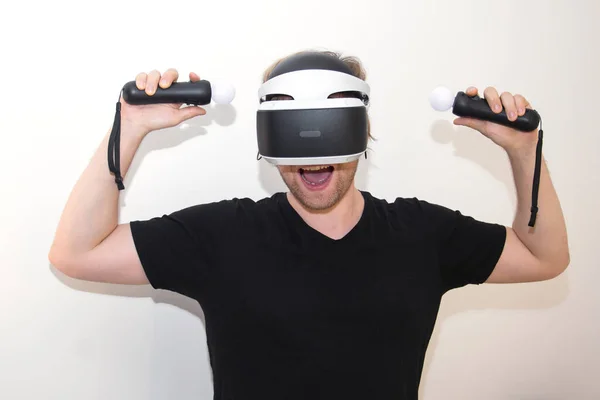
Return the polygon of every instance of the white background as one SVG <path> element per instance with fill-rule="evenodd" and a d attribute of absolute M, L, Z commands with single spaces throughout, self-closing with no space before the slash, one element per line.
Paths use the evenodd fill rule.
<path fill-rule="evenodd" d="M 256 159 L 255 115 L 261 72 L 275 59 L 304 48 L 331 49 L 362 58 L 372 89 L 371 119 L 375 137 L 367 162 L 361 162 L 357 186 L 389 200 L 398 196 L 417 197 L 457 209 L 483 220 L 511 224 L 516 201 L 510 168 L 503 151 L 475 131 L 451 126 L 452 114 L 432 111 L 427 101 L 430 90 L 441 84 L 460 91 L 472 84 L 482 89 L 489 85 L 526 96 L 542 114 L 545 133 L 545 155 L 566 215 L 573 259 L 567 272 L 553 281 L 535 284 L 468 287 L 446 295 L 428 353 L 421 388 L 422 399 L 600 399 L 600 310 L 598 246 L 600 141 L 597 127 L 600 60 L 600 3 L 593 0 L 515 1 L 348 1 L 147 1 L 91 2 L 39 1 L 2 3 L 0 74 L 1 187 L 0 216 L 0 399 L 72 400 L 211 399 L 212 386 L 201 310 L 194 302 L 174 294 L 153 292 L 148 286 L 135 288 L 78 282 L 61 275 L 48 264 L 47 253 L 63 207 L 74 184 L 113 121 L 115 105 L 121 86 L 141 71 L 176 67 L 185 81 L 192 70 L 204 78 L 229 80 L 238 88 L 233 108 L 208 109 L 208 115 L 192 120 L 188 129 L 176 128 L 148 135 L 136 156 L 121 197 L 120 220 L 148 218 L 202 202 L 245 196 L 257 199 L 284 189 L 274 168 Z"/>

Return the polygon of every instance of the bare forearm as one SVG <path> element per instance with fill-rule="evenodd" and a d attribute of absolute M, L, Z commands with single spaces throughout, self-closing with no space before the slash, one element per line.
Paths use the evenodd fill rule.
<path fill-rule="evenodd" d="M 115 183 L 114 175 L 109 172 L 108 165 L 108 148 L 109 130 L 103 139 L 86 168 L 75 185 L 69 197 L 58 225 L 50 253 L 51 257 L 62 258 L 84 253 L 91 250 L 104 240 L 116 227 L 118 223 L 118 205 L 119 191 Z M 125 176 L 144 135 L 122 126 L 120 149 L 121 174 Z"/>
<path fill-rule="evenodd" d="M 565 267 L 569 261 L 569 254 L 566 227 L 562 209 L 556 192 L 551 180 L 545 159 L 542 159 L 538 203 L 539 210 L 534 228 L 528 226 L 531 214 L 532 194 L 535 160 L 535 149 L 525 151 L 520 150 L 507 153 L 512 167 L 517 193 L 518 206 L 513 225 L 513 229 L 523 244 L 529 249 L 531 253 L 544 263 L 558 268 Z"/>

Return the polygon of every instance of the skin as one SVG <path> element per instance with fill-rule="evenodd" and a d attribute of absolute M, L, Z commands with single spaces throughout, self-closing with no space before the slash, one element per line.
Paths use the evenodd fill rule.
<path fill-rule="evenodd" d="M 107 172 L 106 151 L 110 128 L 74 187 L 62 213 L 48 257 L 51 263 L 63 273 L 76 279 L 123 284 L 149 284 L 135 249 L 128 222 L 118 224 L 118 202 L 119 194 L 112 175 Z M 511 283 L 547 280 L 560 275 L 567 267 L 570 261 L 565 222 L 557 195 L 552 184 L 545 160 L 542 165 L 539 198 L 540 210 L 535 228 L 529 228 L 530 204 L 537 138 L 537 131 L 522 133 L 500 125 L 466 118 L 456 118 L 455 124 L 469 127 L 487 137 L 506 151 L 512 168 L 517 194 L 518 205 L 513 225 L 507 228 L 507 240 L 502 255 L 488 283 Z M 364 201 L 354 182 L 357 166 L 356 162 L 336 165 L 330 182 L 319 191 L 309 190 L 300 179 L 297 166 L 279 167 L 279 171 L 289 190 L 287 195 L 290 203 L 308 225 L 332 239 L 342 239 L 356 224 L 362 213 Z M 175 126 L 191 118 L 204 115 L 206 111 L 201 107 L 184 107 L 164 104 L 154 105 L 132 106 L 122 101 L 121 152 L 121 173 L 125 177 L 140 143 L 150 132 Z M 500 95 L 495 88 L 487 87 L 483 96 L 497 113 L 504 107 L 511 121 L 532 105 L 522 96 L 504 92 Z M 159 85 L 165 89 L 178 79 L 178 71 L 169 68 L 162 76 L 158 70 L 136 76 L 137 87 L 151 96 Z M 189 73 L 189 80 L 194 81 L 201 79 L 196 73 Z M 477 88 L 467 88 L 467 94 L 478 95 Z"/>
<path fill-rule="evenodd" d="M 358 160 L 353 162 L 332 165 L 334 169 L 324 189 L 312 190 L 304 183 L 300 172 L 301 166 L 279 166 L 278 169 L 282 178 L 294 200 L 297 203 L 311 213 L 325 214 L 335 207 L 346 195 L 351 188 L 354 188 L 354 179 L 358 165 Z"/>
<path fill-rule="evenodd" d="M 347 163 L 333 165 L 334 170 L 328 184 L 321 190 L 312 190 L 306 187 L 298 170 L 301 166 L 290 166 L 278 167 L 281 176 L 289 191 L 287 195 L 290 204 L 309 225 L 325 235 L 337 240 L 343 238 L 359 220 L 364 206 L 364 198 L 355 186 L 354 179 L 358 165 L 358 160 Z"/>
<path fill-rule="evenodd" d="M 302 166 L 277 166 L 278 170 L 289 191 L 287 195 L 289 201 L 292 206 L 303 218 L 309 225 L 329 237 L 337 240 L 343 238 L 359 220 L 364 206 L 364 199 L 355 185 L 355 178 L 359 160 L 350 162 L 330 165 L 334 168 L 326 186 L 315 190 L 304 183 L 301 174 Z M 280 101 L 293 99 L 290 96 L 280 95 L 271 99 Z M 346 96 L 342 93 L 334 93 L 328 98 L 340 98 Z"/>

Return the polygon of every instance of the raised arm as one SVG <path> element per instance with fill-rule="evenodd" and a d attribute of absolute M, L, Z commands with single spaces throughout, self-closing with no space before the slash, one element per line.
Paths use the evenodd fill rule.
<path fill-rule="evenodd" d="M 68 276 L 79 279 L 92 281 L 125 284 L 147 284 L 148 282 L 135 248 L 129 224 L 118 224 L 118 203 L 119 191 L 115 182 L 115 178 L 109 171 L 107 162 L 109 130 L 72 190 L 62 214 L 48 256 L 51 264 Z M 152 131 L 174 126 L 188 119 L 207 113 L 202 107 L 189 107 L 183 108 L 178 104 L 167 104 L 132 106 L 122 101 L 121 114 L 120 167 L 122 176 L 126 175 L 135 154 L 145 136 Z M 154 94 L 158 85 L 165 88 L 178 79 L 178 72 L 171 68 L 162 75 L 157 71 L 139 74 L 136 78 L 137 87 L 150 95 Z M 194 73 L 190 73 L 190 80 L 195 81 L 201 79 Z"/>
<path fill-rule="evenodd" d="M 562 273 L 570 263 L 569 249 L 565 222 L 559 199 L 551 180 L 545 160 L 542 161 L 541 168 L 538 203 L 539 211 L 535 226 L 530 229 L 529 223 L 538 131 L 523 133 L 493 123 L 458 117 L 454 124 L 468 126 L 477 130 L 507 151 L 512 169 L 517 192 L 517 211 L 512 226 L 507 228 L 507 236 L 504 250 L 494 270 L 488 279 L 487 283 L 511 283 L 540 281 L 554 278 Z M 517 115 L 523 115 L 526 108 L 531 108 L 530 104 L 523 96 L 506 93 L 499 94 L 494 88 L 487 88 L 483 94 L 493 110 L 498 112 L 504 109 L 511 120 L 515 120 Z M 473 95 L 477 94 L 476 88 L 469 88 L 466 93 Z"/>

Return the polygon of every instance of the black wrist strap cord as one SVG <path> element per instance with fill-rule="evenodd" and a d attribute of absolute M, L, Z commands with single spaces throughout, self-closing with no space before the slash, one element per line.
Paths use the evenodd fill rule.
<path fill-rule="evenodd" d="M 531 215 L 530 220 L 528 226 L 533 227 L 536 221 L 538 210 L 538 200 L 540 180 L 541 173 L 542 157 L 543 135 L 543 128 L 542 123 L 540 117 L 540 128 L 538 134 L 538 140 L 536 148 L 536 156 L 534 173 L 532 193 L 532 198 Z"/>
<path fill-rule="evenodd" d="M 109 171 L 114 174 L 116 183 L 119 190 L 123 190 L 124 188 L 123 180 L 120 169 L 120 161 L 121 117 L 121 103 L 120 101 L 121 93 L 116 104 L 116 111 L 112 129 L 108 143 L 108 161 Z"/>

